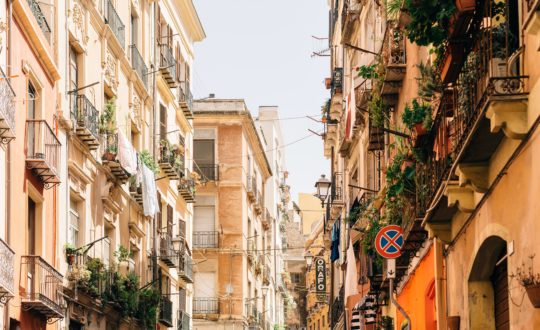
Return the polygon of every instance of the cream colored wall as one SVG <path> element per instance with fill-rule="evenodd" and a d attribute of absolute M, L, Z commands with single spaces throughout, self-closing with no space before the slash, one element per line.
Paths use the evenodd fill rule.
<path fill-rule="evenodd" d="M 321 207 L 321 200 L 309 193 L 298 193 L 298 205 L 301 211 L 302 215 L 302 220 L 303 224 L 302 229 L 304 235 L 308 235 L 311 231 L 312 225 L 323 218 L 324 218 L 324 208 Z"/>

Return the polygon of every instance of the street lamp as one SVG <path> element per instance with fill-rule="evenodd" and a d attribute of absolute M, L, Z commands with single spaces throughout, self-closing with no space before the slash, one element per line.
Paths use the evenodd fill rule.
<path fill-rule="evenodd" d="M 331 185 L 332 184 L 330 180 L 326 178 L 327 177 L 323 174 L 322 174 L 315 184 L 315 186 L 317 190 L 316 196 L 320 199 L 324 207 L 324 202 L 327 198 L 328 197 Z"/>
<path fill-rule="evenodd" d="M 304 255 L 304 257 L 306 261 L 307 268 L 310 269 L 312 265 L 313 261 L 313 254 L 309 251 L 307 251 Z"/>

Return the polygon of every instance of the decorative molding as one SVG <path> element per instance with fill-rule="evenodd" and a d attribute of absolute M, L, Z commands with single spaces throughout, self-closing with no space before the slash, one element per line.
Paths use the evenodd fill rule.
<path fill-rule="evenodd" d="M 105 57 L 105 61 L 102 64 L 103 72 L 105 81 L 110 88 L 115 94 L 118 87 L 118 74 L 117 76 L 118 61 L 110 49 L 107 48 Z"/>
<path fill-rule="evenodd" d="M 486 193 L 489 187 L 488 171 L 489 167 L 487 163 L 473 163 L 471 164 L 459 164 L 456 170 L 456 174 L 459 178 L 459 187 L 465 187 L 470 185 L 475 192 L 482 193 Z"/>
<path fill-rule="evenodd" d="M 508 138 L 515 139 L 523 139 L 526 135 L 528 131 L 527 122 L 527 114 L 528 102 L 526 98 L 513 99 L 508 97 L 503 100 L 493 100 L 490 104 L 486 112 L 486 117 L 490 120 L 492 133 L 497 133 L 502 129 L 504 133 Z"/>
<path fill-rule="evenodd" d="M 457 184 L 449 184 L 446 189 L 444 193 L 447 197 L 448 201 L 448 207 L 452 207 L 457 206 L 460 211 L 467 213 L 473 212 L 475 208 L 474 193 L 473 189 L 469 186 L 461 187 Z"/>

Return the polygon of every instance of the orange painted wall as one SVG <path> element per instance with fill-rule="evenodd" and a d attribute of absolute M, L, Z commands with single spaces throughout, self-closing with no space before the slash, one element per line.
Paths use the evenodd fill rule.
<path fill-rule="evenodd" d="M 430 330 L 437 329 L 435 303 L 435 288 L 434 284 L 435 276 L 435 255 L 433 245 L 412 274 L 409 280 L 397 298 L 399 303 L 405 310 L 411 319 L 412 329 L 419 330 Z M 401 325 L 404 319 L 400 313 L 397 313 L 396 329 L 401 329 Z"/>

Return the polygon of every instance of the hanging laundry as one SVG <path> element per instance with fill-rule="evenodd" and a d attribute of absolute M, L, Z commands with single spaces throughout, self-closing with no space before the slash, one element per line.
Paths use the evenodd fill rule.
<path fill-rule="evenodd" d="M 331 246 L 331 253 L 330 258 L 331 262 L 333 262 L 339 259 L 339 250 L 340 232 L 339 219 L 335 221 L 332 229 L 332 233 L 331 237 L 332 241 Z"/>
<path fill-rule="evenodd" d="M 358 281 L 358 277 L 356 265 L 356 260 L 353 245 L 349 237 L 349 245 L 346 256 L 347 258 L 347 265 L 345 279 L 345 301 L 347 301 L 348 297 L 358 294 L 358 290 L 357 285 Z"/>
<path fill-rule="evenodd" d="M 142 164 L 142 174 L 143 206 L 144 216 L 154 216 L 159 210 L 157 195 L 157 191 L 155 183 L 155 179 L 154 174 L 146 165 Z"/>
<path fill-rule="evenodd" d="M 132 145 L 122 132 L 119 129 L 118 134 L 118 155 L 117 157 L 122 167 L 131 175 L 136 174 L 137 168 L 137 155 L 135 150 Z"/>

